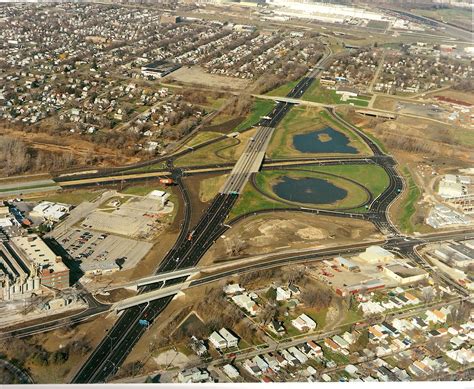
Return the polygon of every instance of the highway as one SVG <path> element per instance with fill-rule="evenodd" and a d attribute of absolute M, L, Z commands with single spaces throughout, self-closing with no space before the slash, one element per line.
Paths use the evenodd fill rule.
<path fill-rule="evenodd" d="M 262 118 L 257 126 L 262 128 L 258 131 L 258 139 L 252 140 L 246 149 L 247 153 L 239 159 L 240 164 L 236 170 L 237 174 L 244 172 L 244 178 L 231 175 L 224 186 L 225 193 L 220 193 L 216 196 L 195 227 L 190 231 L 184 240 L 182 234 L 174 246 L 161 263 L 156 273 L 165 272 L 195 266 L 201 258 L 216 240 L 227 228 L 223 224 L 238 197 L 239 192 L 248 178 L 247 171 L 252 170 L 260 157 L 263 161 L 262 153 L 270 138 L 273 130 L 291 108 L 293 104 L 285 103 L 277 103 L 275 108 L 266 118 Z M 138 323 L 141 318 L 152 322 L 174 297 L 168 296 L 151 302 L 126 309 L 106 336 L 75 375 L 72 382 L 77 383 L 105 382 L 118 368 L 146 329 Z M 305 78 L 289 93 L 289 97 L 301 96 L 311 83 L 312 79 Z M 154 289 L 167 286 L 184 281 L 187 277 L 147 286 L 140 289 L 141 293 L 148 292 Z M 167 159 L 167 167 L 173 169 L 172 159 Z M 175 175 L 180 178 L 183 170 L 175 169 Z"/>

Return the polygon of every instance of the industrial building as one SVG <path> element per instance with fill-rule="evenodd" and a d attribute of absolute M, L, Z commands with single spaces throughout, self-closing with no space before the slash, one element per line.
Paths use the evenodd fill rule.
<path fill-rule="evenodd" d="M 378 279 L 372 279 L 364 282 L 348 285 L 336 289 L 337 294 L 343 297 L 350 295 L 354 295 L 356 294 L 370 292 L 378 289 L 382 289 L 385 287 L 385 283 Z"/>
<path fill-rule="evenodd" d="M 411 266 L 407 264 L 397 263 L 393 263 L 383 267 L 384 274 L 397 281 L 399 284 L 404 285 L 421 281 L 428 278 L 429 274 L 424 270 L 417 267 Z"/>
<path fill-rule="evenodd" d="M 144 76 L 151 76 L 157 78 L 161 78 L 175 71 L 181 67 L 181 65 L 167 62 L 162 60 L 157 60 L 145 65 L 141 69 L 141 71 Z"/>
<path fill-rule="evenodd" d="M 360 267 L 354 263 L 341 256 L 339 256 L 335 258 L 335 262 L 340 266 L 350 271 L 356 272 L 360 272 Z"/>
<path fill-rule="evenodd" d="M 359 255 L 359 258 L 371 264 L 378 264 L 391 262 L 395 259 L 395 255 L 389 251 L 379 246 L 369 246 L 365 251 Z"/>
<path fill-rule="evenodd" d="M 438 248 L 433 251 L 432 255 L 436 258 L 449 265 L 452 265 L 458 268 L 466 268 L 469 266 L 474 264 L 474 240 L 467 240 L 467 241 L 450 244 L 445 244 Z"/>
<path fill-rule="evenodd" d="M 4 300 L 10 300 L 28 297 L 33 293 L 37 294 L 40 293 L 41 286 L 56 290 L 61 290 L 69 287 L 70 283 L 68 267 L 63 263 L 62 258 L 56 255 L 46 244 L 40 237 L 34 234 L 24 236 L 17 236 L 10 239 L 5 239 L 0 244 L 0 283 L 2 287 L 2 296 Z"/>

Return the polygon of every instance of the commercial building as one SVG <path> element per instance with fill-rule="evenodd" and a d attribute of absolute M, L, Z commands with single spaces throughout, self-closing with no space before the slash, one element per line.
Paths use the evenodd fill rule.
<path fill-rule="evenodd" d="M 399 283 L 403 285 L 421 281 L 428 278 L 429 274 L 425 270 L 415 267 L 410 266 L 406 264 L 398 263 L 394 263 L 383 267 L 383 271 L 386 275 L 395 280 Z"/>
<path fill-rule="evenodd" d="M 47 201 L 43 201 L 34 207 L 30 213 L 30 216 L 35 217 L 41 217 L 47 220 L 57 222 L 64 218 L 71 210 L 72 206 L 67 204 L 57 203 Z"/>
<path fill-rule="evenodd" d="M 389 251 L 379 246 L 369 246 L 365 251 L 359 255 L 359 258 L 371 264 L 379 264 L 391 262 L 395 259 L 395 255 Z"/>

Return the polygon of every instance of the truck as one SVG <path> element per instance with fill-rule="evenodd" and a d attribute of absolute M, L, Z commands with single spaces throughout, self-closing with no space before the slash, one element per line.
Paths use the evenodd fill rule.
<path fill-rule="evenodd" d="M 173 179 L 169 178 L 163 178 L 159 180 L 160 184 L 169 185 L 173 185 L 175 183 Z"/>
<path fill-rule="evenodd" d="M 187 240 L 190 241 L 193 239 L 193 236 L 195 232 L 195 230 L 194 230 L 190 232 L 188 236 Z"/>

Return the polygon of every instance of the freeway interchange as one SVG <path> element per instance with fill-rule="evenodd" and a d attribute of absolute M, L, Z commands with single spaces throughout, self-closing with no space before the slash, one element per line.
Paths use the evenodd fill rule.
<path fill-rule="evenodd" d="M 247 181 L 260 168 L 266 148 L 276 126 L 294 105 L 287 102 L 278 102 L 272 112 L 257 124 L 258 130 L 254 138 L 251 138 L 239 160 L 235 165 L 227 181 L 198 222 L 190 232 L 188 214 L 180 234 L 174 246 L 161 263 L 156 274 L 196 266 L 201 258 L 212 245 L 228 228 L 224 222 Z M 77 383 L 106 382 L 116 371 L 146 329 L 140 324 L 140 320 L 151 322 L 157 318 L 174 296 L 166 296 L 125 309 L 114 325 L 75 375 L 72 382 Z M 388 221 L 385 209 L 403 189 L 403 183 L 394 169 L 395 162 L 384 154 L 377 144 L 355 127 L 353 128 L 369 146 L 375 157 L 384 157 L 376 159 L 390 176 L 390 187 L 377 199 L 372 202 L 371 209 L 372 221 L 385 233 L 397 234 L 395 227 Z M 311 84 L 318 72 L 317 70 L 299 82 L 287 96 L 295 99 L 301 97 Z M 181 283 L 188 277 L 182 277 L 141 287 L 138 293 L 145 294 L 153 290 Z M 182 193 L 186 192 L 181 179 L 184 170 L 173 168 L 173 158 L 167 158 L 167 168 L 175 179 Z M 66 177 L 70 184 L 77 180 L 79 185 L 84 185 L 79 180 L 92 178 L 76 175 Z M 184 198 L 185 208 L 189 213 L 190 202 Z M 340 121 L 344 120 L 331 110 L 331 115 Z M 106 174 L 95 174 L 96 178 L 103 178 Z M 117 171 L 111 173 L 116 175 Z"/>
<path fill-rule="evenodd" d="M 265 160 L 265 151 L 278 124 L 295 104 L 279 100 L 271 113 L 257 123 L 257 133 L 248 143 L 236 165 L 228 164 L 178 168 L 173 165 L 175 159 L 195 150 L 225 139 L 225 135 L 167 156 L 130 166 L 91 172 L 59 175 L 54 180 L 63 187 L 74 188 L 99 184 L 103 185 L 126 181 L 131 182 L 159 176 L 171 176 L 177 184 L 184 204 L 184 219 L 176 242 L 157 268 L 155 274 L 194 268 L 212 245 L 230 227 L 225 221 L 245 185 L 261 168 L 268 169 L 291 165 L 295 166 L 308 164 L 331 165 L 350 163 L 375 163 L 382 167 L 389 177 L 389 184 L 386 190 L 368 204 L 368 212 L 361 214 L 313 209 L 298 207 L 281 210 L 285 212 L 309 212 L 340 217 L 354 217 L 368 219 L 383 233 L 389 237 L 384 246 L 414 258 L 422 267 L 426 265 L 416 252 L 415 247 L 429 240 L 458 237 L 456 233 L 422 239 L 402 237 L 388 217 L 387 209 L 404 188 L 403 180 L 396 171 L 396 161 L 390 156 L 385 154 L 378 145 L 362 131 L 338 115 L 333 108 L 328 108 L 329 115 L 340 124 L 356 133 L 370 147 L 373 157 L 327 158 L 321 159 L 307 158 L 284 160 Z M 172 294 L 127 307 L 120 313 L 117 321 L 72 379 L 73 383 L 106 382 L 114 375 L 131 350 L 146 330 L 140 321 L 154 322 L 173 298 Z M 191 227 L 191 202 L 183 181 L 183 176 L 215 171 L 224 172 L 231 170 L 229 177 L 195 226 Z M 187 287 L 193 287 L 241 273 L 291 263 L 316 261 L 329 256 L 360 251 L 363 245 L 355 244 L 350 246 L 327 250 L 317 250 L 300 254 L 275 254 L 269 260 L 210 275 L 187 283 Z M 324 57 L 311 73 L 300 81 L 286 97 L 293 99 L 301 98 L 330 57 Z M 184 283 L 189 276 L 183 276 L 142 286 L 137 291 L 144 296 L 163 288 L 170 288 Z M 70 322 L 76 323 L 110 309 L 108 305 L 99 304 L 89 295 L 85 295 L 91 308 L 74 316 Z M 21 336 L 61 326 L 61 320 L 11 332 L 10 336 Z M 167 167 L 143 173 L 129 171 L 152 165 L 164 161 Z M 235 223 L 249 215 L 242 215 L 228 223 Z"/>

